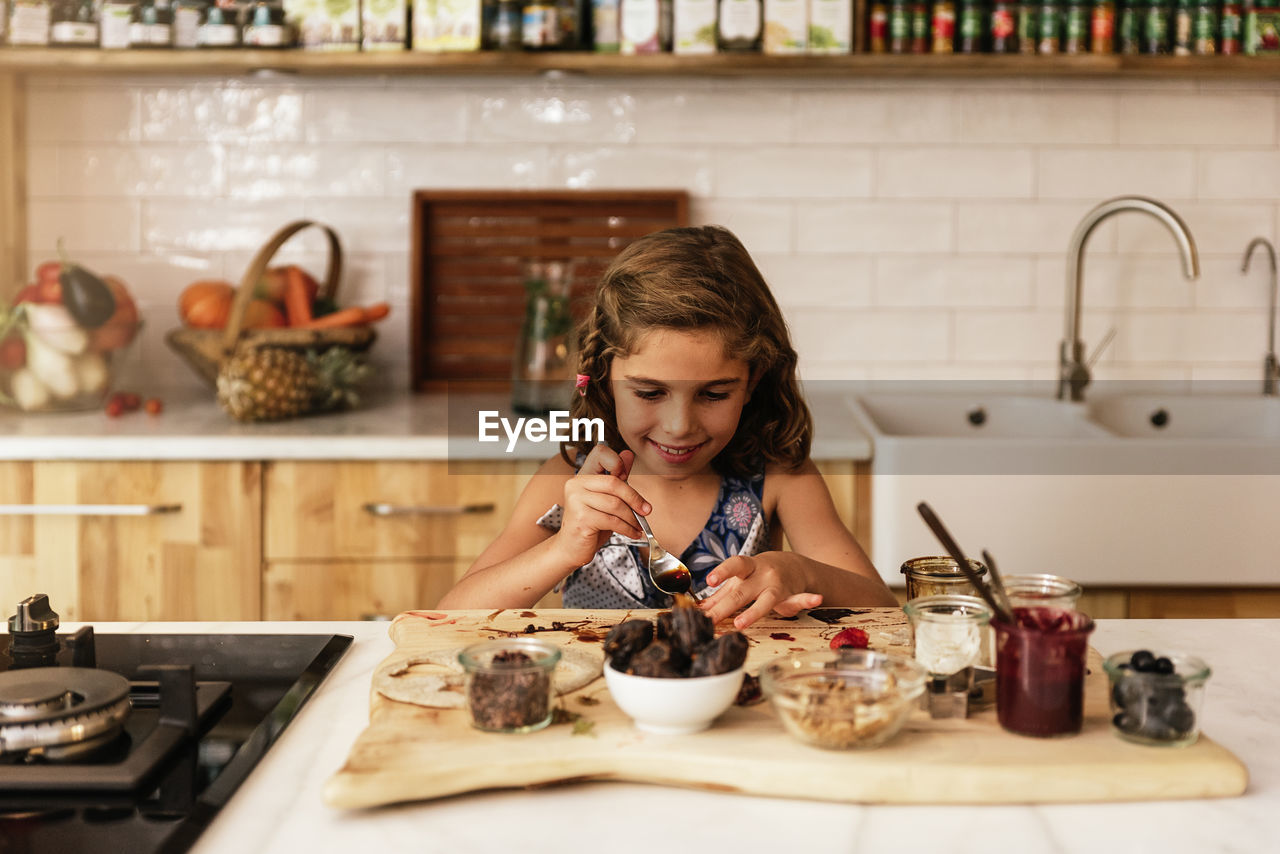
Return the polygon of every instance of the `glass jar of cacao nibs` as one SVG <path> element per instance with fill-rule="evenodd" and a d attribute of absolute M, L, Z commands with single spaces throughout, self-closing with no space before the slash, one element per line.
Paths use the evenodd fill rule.
<path fill-rule="evenodd" d="M 1212 672 L 1207 664 L 1196 656 L 1178 653 L 1139 650 L 1115 653 L 1105 660 L 1104 667 L 1110 679 L 1110 700 L 1113 730 L 1124 739 L 1142 744 L 1166 746 L 1182 746 L 1194 743 L 1198 737 L 1200 712 L 1205 684 Z"/>
<path fill-rule="evenodd" d="M 459 653 L 459 660 L 467 674 L 465 688 L 468 707 L 474 727 L 491 732 L 518 733 L 530 732 L 544 727 L 551 721 L 553 673 L 561 657 L 559 647 L 534 638 L 512 638 L 485 641 L 468 646 Z"/>

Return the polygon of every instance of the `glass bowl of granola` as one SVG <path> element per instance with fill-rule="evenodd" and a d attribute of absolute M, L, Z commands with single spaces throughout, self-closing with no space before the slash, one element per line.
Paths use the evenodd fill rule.
<path fill-rule="evenodd" d="M 878 747 L 894 737 L 917 706 L 927 680 L 926 670 L 912 658 L 864 649 L 843 648 L 799 653 L 773 661 L 762 669 L 760 676 L 761 689 L 788 732 L 802 742 L 825 749 L 864 749 Z"/>

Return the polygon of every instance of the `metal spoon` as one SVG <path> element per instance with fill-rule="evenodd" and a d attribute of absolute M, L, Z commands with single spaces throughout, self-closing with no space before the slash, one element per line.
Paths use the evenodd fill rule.
<path fill-rule="evenodd" d="M 982 554 L 990 575 L 991 585 L 997 597 L 1001 602 L 1008 614 L 1013 614 L 1013 607 L 1009 598 L 1002 578 L 996 566 L 994 559 L 988 551 L 984 549 Z"/>
<path fill-rule="evenodd" d="M 679 558 L 666 551 L 658 542 L 645 518 L 639 514 L 635 513 L 638 523 L 644 534 L 648 544 L 648 570 L 655 585 L 660 591 L 674 596 L 687 595 L 691 589 L 692 579 L 691 573 Z"/>
<path fill-rule="evenodd" d="M 1011 610 L 1004 607 L 998 602 L 991 589 L 972 568 L 958 545 L 926 502 L 920 502 L 917 506 L 917 510 L 950 555 L 958 564 L 962 572 L 1000 619 L 1012 625 L 1016 622 Z"/>

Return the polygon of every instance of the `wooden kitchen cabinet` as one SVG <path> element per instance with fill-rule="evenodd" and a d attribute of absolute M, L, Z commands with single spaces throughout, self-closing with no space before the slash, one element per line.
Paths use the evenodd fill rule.
<path fill-rule="evenodd" d="M 265 610 L 266 619 L 356 619 L 372 616 L 390 616 L 404 610 L 432 607 L 508 522 L 517 497 L 539 462 L 354 461 L 294 462 L 267 462 L 264 480 Z"/>
<path fill-rule="evenodd" d="M 261 503 L 260 464 L 249 462 L 206 462 L 26 461 L 0 463 L 0 575 L 0 603 L 8 609 L 33 592 L 47 593 L 64 621 L 144 620 L 252 620 L 261 619 Z"/>

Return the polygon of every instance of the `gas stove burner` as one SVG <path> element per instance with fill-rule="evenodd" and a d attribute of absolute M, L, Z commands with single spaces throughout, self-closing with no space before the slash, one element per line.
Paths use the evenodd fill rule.
<path fill-rule="evenodd" d="M 70 758 L 99 749 L 109 743 L 120 733 L 131 710 L 129 699 L 130 683 L 125 677 L 110 671 L 72 667 L 40 667 L 0 673 L 0 755 L 25 753 L 56 760 Z"/>

